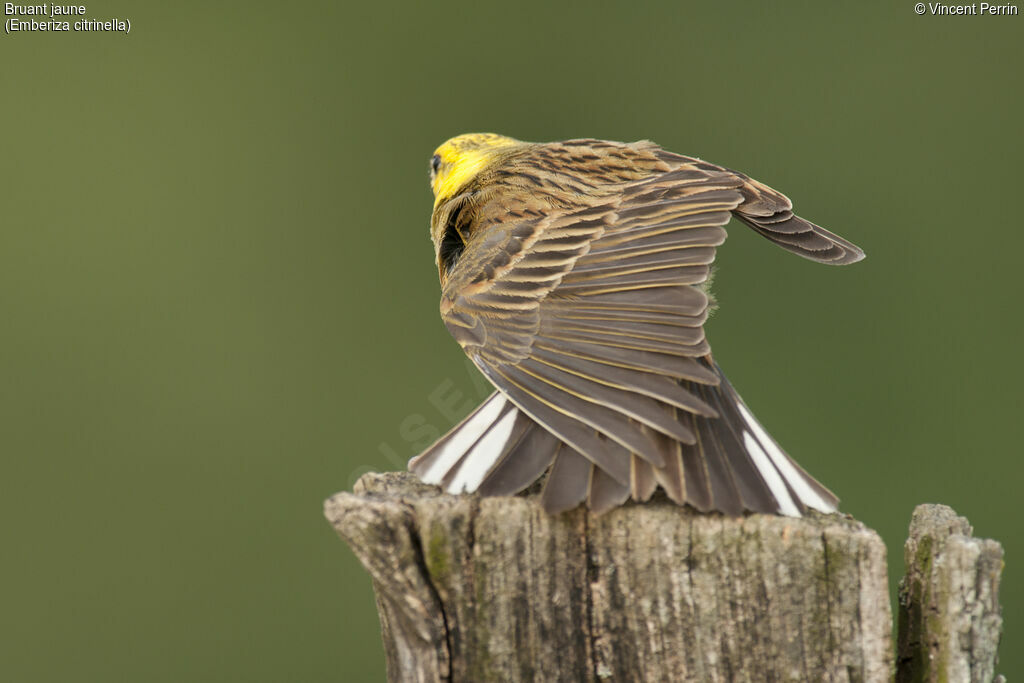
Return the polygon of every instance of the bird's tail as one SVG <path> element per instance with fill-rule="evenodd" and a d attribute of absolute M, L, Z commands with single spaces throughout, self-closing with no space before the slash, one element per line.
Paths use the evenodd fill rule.
<path fill-rule="evenodd" d="M 703 511 L 715 510 L 734 515 L 749 511 L 799 516 L 808 508 L 828 513 L 837 511 L 838 498 L 803 470 L 779 445 L 756 418 L 716 364 L 707 361 L 719 379 L 717 387 L 687 382 L 689 390 L 716 409 L 719 417 L 679 416 L 687 422 L 698 438 L 694 444 L 679 443 L 678 462 L 670 462 L 666 468 L 654 469 L 654 477 L 670 498 L 680 503 L 685 502 Z"/>
<path fill-rule="evenodd" d="M 697 437 L 691 445 L 650 430 L 650 438 L 662 440 L 661 451 L 667 454 L 661 468 L 623 448 L 618 456 L 628 460 L 628 481 L 609 475 L 585 455 L 556 438 L 497 391 L 432 447 L 410 461 L 408 468 L 426 482 L 440 485 L 451 493 L 478 492 L 484 495 L 515 495 L 548 473 L 541 496 L 544 508 L 551 513 L 572 509 L 583 502 L 600 514 L 629 500 L 647 501 L 659 486 L 676 504 L 688 504 L 699 510 L 738 515 L 748 511 L 799 516 L 808 508 L 826 512 L 836 512 L 838 499 L 797 465 L 764 429 L 716 365 L 708 359 L 703 361 L 720 379 L 717 385 L 683 381 L 687 389 L 717 411 L 718 417 L 702 417 L 675 408 L 678 417 Z"/>

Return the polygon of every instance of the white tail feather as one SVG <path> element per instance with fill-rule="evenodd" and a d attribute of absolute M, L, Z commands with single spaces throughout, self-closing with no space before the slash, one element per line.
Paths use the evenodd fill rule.
<path fill-rule="evenodd" d="M 802 517 L 799 509 L 793 501 L 779 472 L 773 467 L 771 462 L 756 438 L 749 431 L 743 431 L 744 445 L 769 488 L 773 496 L 779 504 L 779 512 L 784 515 L 796 517 Z"/>
<path fill-rule="evenodd" d="M 789 458 L 783 453 L 774 440 L 759 423 L 742 401 L 738 400 L 737 405 L 745 420 L 763 449 L 762 456 L 766 453 L 774 467 L 764 467 L 758 462 L 758 467 L 774 494 L 775 490 L 769 479 L 769 472 L 777 472 L 797 495 L 801 502 L 808 507 L 827 513 L 835 512 L 837 508 L 821 497 L 807 482 L 805 478 L 795 467 Z M 750 434 L 745 431 L 744 436 L 748 452 L 752 452 Z M 782 503 L 782 499 L 775 493 L 777 499 Z M 786 498 L 790 499 L 787 492 Z M 795 516 L 800 516 L 797 511 Z M 783 514 L 791 514 L 784 511 Z"/>
<path fill-rule="evenodd" d="M 497 391 L 476 413 L 471 419 L 461 426 L 448 442 L 443 446 L 441 451 L 429 468 L 421 475 L 421 479 L 428 484 L 440 484 L 450 469 L 457 464 L 462 456 L 479 441 L 495 421 L 508 401 Z"/>
<path fill-rule="evenodd" d="M 457 472 L 446 489 L 450 493 L 456 494 L 475 491 L 503 452 L 519 413 L 518 409 L 512 408 L 493 424 L 483 437 L 479 439 L 459 465 Z"/>

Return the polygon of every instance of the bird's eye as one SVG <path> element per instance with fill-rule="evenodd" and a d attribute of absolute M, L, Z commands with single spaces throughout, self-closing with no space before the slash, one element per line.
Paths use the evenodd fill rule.
<path fill-rule="evenodd" d="M 431 159 L 430 163 L 431 169 L 432 174 L 436 174 L 438 172 L 441 161 L 440 155 L 435 154 Z"/>

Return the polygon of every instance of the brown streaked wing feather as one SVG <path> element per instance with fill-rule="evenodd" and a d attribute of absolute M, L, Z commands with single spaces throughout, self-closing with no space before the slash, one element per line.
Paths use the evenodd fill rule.
<path fill-rule="evenodd" d="M 610 308 L 588 307 L 590 308 L 568 306 L 560 307 L 555 307 L 556 299 L 548 299 L 548 309 L 552 317 L 557 317 L 563 320 L 596 321 L 602 324 L 616 322 L 637 323 L 635 322 L 649 323 L 669 327 L 695 327 L 703 325 L 707 318 L 707 310 L 695 316 L 683 315 L 675 315 L 643 311 L 621 310 Z"/>
<path fill-rule="evenodd" d="M 442 297 L 442 316 L 449 330 L 467 353 L 493 365 L 513 363 L 529 355 L 529 347 L 539 327 L 539 303 L 557 286 L 561 277 L 589 247 L 591 239 L 602 231 L 599 224 L 587 229 L 557 230 L 546 217 L 535 223 L 510 226 L 495 224 L 483 230 L 480 241 L 471 241 L 449 275 Z"/>
<path fill-rule="evenodd" d="M 569 349 L 552 344 L 551 340 L 539 339 L 534 345 L 534 349 L 540 349 L 566 356 L 584 359 L 611 366 L 624 368 L 657 375 L 709 384 L 716 384 L 720 381 L 693 358 L 654 352 L 577 342 Z"/>
<path fill-rule="evenodd" d="M 660 469 L 667 454 L 677 454 L 675 440 L 693 441 L 692 427 L 675 418 L 676 408 L 713 416 L 716 410 L 677 384 L 680 378 L 717 385 L 717 378 L 693 360 L 709 351 L 702 327 L 709 303 L 705 294 L 693 286 L 706 281 L 716 246 L 726 238 L 723 226 L 742 199 L 737 178 L 725 172 L 688 167 L 640 180 L 577 210 L 549 210 L 534 222 L 517 225 L 488 224 L 488 207 L 481 207 L 481 237 L 471 240 L 447 277 L 441 310 L 448 328 L 478 366 L 515 405 L 566 444 L 569 452 L 593 464 L 618 484 L 610 488 L 597 479 L 597 495 L 603 502 L 629 490 L 632 452 Z M 653 476 L 645 478 L 640 493 L 646 493 Z M 500 205 L 493 212 L 503 216 Z"/>
<path fill-rule="evenodd" d="M 687 266 L 629 269 L 613 273 L 602 273 L 596 276 L 587 276 L 565 281 L 558 291 L 560 296 L 590 296 L 625 291 L 633 291 L 663 286 L 688 285 L 700 284 L 706 281 L 709 273 L 709 264 Z"/>
<path fill-rule="evenodd" d="M 864 252 L 857 246 L 827 230 L 796 216 L 787 221 L 790 231 L 775 231 L 773 225 L 737 214 L 739 219 L 760 234 L 786 250 L 812 260 L 829 265 L 846 265 L 864 259 Z"/>
<path fill-rule="evenodd" d="M 627 341 L 640 339 L 663 342 L 672 346 L 679 345 L 685 347 L 696 345 L 704 340 L 703 328 L 699 325 L 666 325 L 661 322 L 645 322 L 619 318 L 615 318 L 598 321 L 589 321 L 576 317 L 553 314 L 546 317 L 542 330 L 542 334 L 548 333 L 566 335 L 574 333 L 615 337 L 625 337 Z"/>
<path fill-rule="evenodd" d="M 520 363 L 519 368 L 533 377 L 560 391 L 597 405 L 609 408 L 613 411 L 668 435 L 684 441 L 692 441 L 693 435 L 664 412 L 666 404 L 632 389 L 615 387 L 531 358 Z M 654 456 L 647 453 L 639 453 L 656 465 L 661 462 L 660 454 L 652 449 Z M 716 414 L 711 407 L 696 399 L 690 405 L 697 405 L 710 414 Z M 609 432 L 607 433 L 628 448 L 636 448 L 636 443 L 626 443 Z M 632 430 L 637 429 L 631 423 L 627 426 Z M 596 429 L 601 430 L 607 425 L 601 424 Z"/>
<path fill-rule="evenodd" d="M 738 180 L 743 202 L 733 211 L 737 218 L 758 233 L 786 250 L 812 260 L 829 265 L 846 265 L 864 259 L 864 251 L 847 240 L 792 213 L 792 201 L 783 194 L 743 173 L 717 166 L 694 158 L 659 150 L 656 155 L 671 167 L 696 168 L 711 174 L 722 172 Z"/>
<path fill-rule="evenodd" d="M 567 279 L 572 282 L 585 282 L 603 278 L 614 278 L 642 272 L 677 268 L 681 266 L 706 265 L 712 262 L 714 257 L 714 247 L 695 248 L 688 246 L 676 246 L 674 242 L 666 245 L 645 246 L 639 249 L 624 249 L 601 253 L 601 259 L 588 259 L 586 263 L 578 263 Z"/>
<path fill-rule="evenodd" d="M 566 444 L 581 452 L 586 453 L 586 457 L 605 470 L 614 477 L 624 481 L 628 481 L 628 464 L 620 462 L 611 455 L 607 443 L 592 426 L 566 413 L 564 408 L 556 408 L 521 386 L 515 379 L 501 373 L 509 371 L 509 368 L 500 369 L 482 368 L 490 380 L 515 404 L 536 421 Z"/>
<path fill-rule="evenodd" d="M 623 291 L 603 294 L 599 297 L 580 297 L 569 299 L 550 298 L 545 301 L 546 308 L 563 306 L 581 310 L 616 310 L 640 312 L 667 313 L 671 315 L 690 316 L 701 315 L 706 311 L 708 303 L 707 295 L 699 289 L 691 286 L 680 285 L 671 287 L 662 287 L 644 290 L 639 297 L 635 291 Z"/>
<path fill-rule="evenodd" d="M 522 367 L 524 362 L 514 367 L 507 367 L 500 370 L 502 376 L 507 380 L 510 389 L 518 389 L 528 398 L 552 408 L 558 413 L 607 436 L 627 448 L 633 450 L 654 464 L 660 464 L 663 458 L 653 442 L 643 436 L 636 423 L 623 413 L 605 405 L 593 402 L 576 393 L 565 390 L 560 386 L 529 372 L 529 367 Z M 628 463 L 607 458 L 604 453 L 595 454 L 586 449 L 580 449 L 582 454 L 607 470 L 621 481 L 628 481 Z M 510 391 L 509 398 L 516 401 Z M 522 409 L 529 411 L 532 407 Z"/>
<path fill-rule="evenodd" d="M 536 345 L 533 357 L 540 362 L 589 380 L 628 392 L 634 392 L 686 410 L 695 413 L 710 417 L 717 417 L 718 413 L 716 409 L 669 377 L 655 375 L 630 369 L 600 363 L 569 355 L 561 354 Z"/>
<path fill-rule="evenodd" d="M 557 325 L 550 325 L 536 338 L 570 350 L 577 348 L 577 344 L 586 344 L 590 346 L 611 347 L 643 352 L 652 352 L 689 357 L 698 357 L 706 355 L 711 350 L 703 334 L 703 328 L 696 328 L 695 337 L 689 345 L 682 339 L 671 341 L 664 341 L 634 337 L 618 333 L 614 329 L 602 330 L 586 330 L 576 327 Z"/>

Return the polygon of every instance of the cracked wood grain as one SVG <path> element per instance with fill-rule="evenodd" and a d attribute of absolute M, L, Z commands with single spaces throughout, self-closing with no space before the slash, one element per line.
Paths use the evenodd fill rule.
<path fill-rule="evenodd" d="M 891 629 L 884 546 L 875 532 L 842 515 L 813 515 L 802 519 L 757 515 L 737 519 L 698 514 L 670 503 L 631 504 L 595 518 L 582 509 L 551 518 L 532 497 L 490 498 L 446 495 L 404 473 L 364 475 L 352 494 L 340 493 L 325 502 L 326 515 L 372 575 L 380 613 L 390 681 L 889 681 L 892 673 Z"/>

